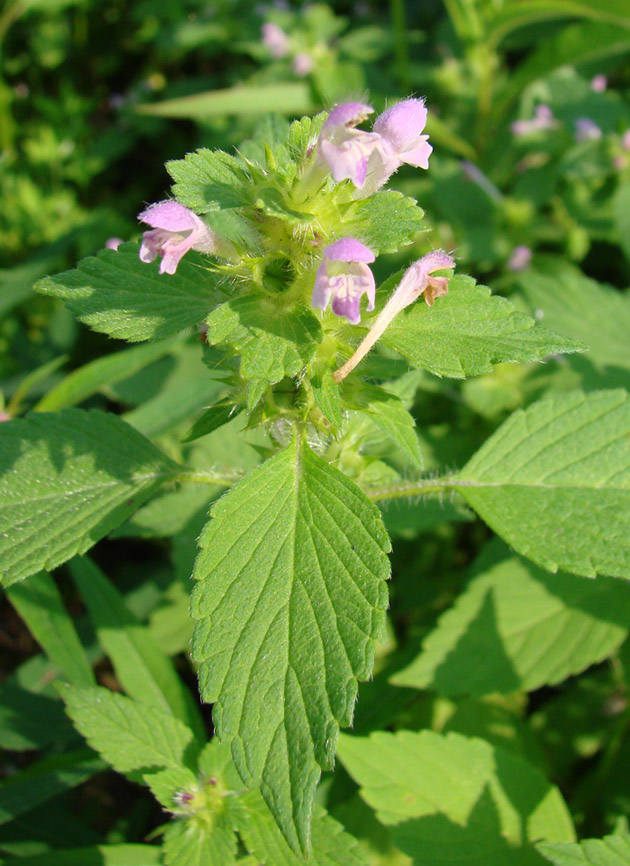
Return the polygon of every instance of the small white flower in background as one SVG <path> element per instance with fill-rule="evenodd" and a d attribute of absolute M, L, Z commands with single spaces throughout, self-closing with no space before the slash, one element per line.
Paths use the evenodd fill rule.
<path fill-rule="evenodd" d="M 304 52 L 301 52 L 294 56 L 292 62 L 292 66 L 296 75 L 303 77 L 307 75 L 312 71 L 314 64 L 312 57 L 308 54 Z"/>
<path fill-rule="evenodd" d="M 592 79 L 590 83 L 591 90 L 597 93 L 601 93 L 605 91 L 607 87 L 607 77 L 602 74 L 596 74 Z"/>
<path fill-rule="evenodd" d="M 518 137 L 537 132 L 546 131 L 557 127 L 557 122 L 550 107 L 544 104 L 541 104 L 536 107 L 533 118 L 529 120 L 519 120 L 512 123 L 510 128 L 513 135 Z"/>
<path fill-rule="evenodd" d="M 532 256 L 532 251 L 527 245 L 518 245 L 513 249 L 507 264 L 507 268 L 512 271 L 516 272 L 524 270 L 529 266 Z"/>
<path fill-rule="evenodd" d="M 574 137 L 577 142 L 581 142 L 591 140 L 597 140 L 601 138 L 603 134 L 601 129 L 591 118 L 578 118 L 575 122 L 575 128 Z"/>
<path fill-rule="evenodd" d="M 286 56 L 289 52 L 290 44 L 290 40 L 288 36 L 279 26 L 272 22 L 267 22 L 262 25 L 261 30 L 262 42 L 269 50 L 272 56 L 276 59 L 280 59 Z"/>

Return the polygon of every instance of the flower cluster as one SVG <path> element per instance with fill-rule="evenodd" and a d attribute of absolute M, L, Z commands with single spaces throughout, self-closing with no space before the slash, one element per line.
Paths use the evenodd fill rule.
<path fill-rule="evenodd" d="M 337 183 L 348 181 L 355 187 L 354 197 L 364 197 L 377 191 L 401 165 L 406 164 L 426 169 L 432 149 L 424 132 L 428 112 L 423 100 L 409 98 L 389 108 L 376 118 L 371 131 L 358 128 L 375 110 L 370 105 L 357 102 L 343 103 L 333 108 L 323 126 L 313 149 L 306 157 L 303 176 L 310 170 L 313 181 L 312 189 L 331 189 L 323 183 L 330 174 Z M 334 314 L 355 325 L 361 321 L 360 301 L 364 294 L 367 298 L 367 312 L 375 309 L 375 280 L 369 266 L 375 259 L 375 252 L 355 237 L 341 237 L 323 248 L 321 262 L 315 274 L 311 301 L 314 308 L 324 311 L 330 306 Z M 176 201 L 168 200 L 149 205 L 137 218 L 151 228 L 143 233 L 139 256 L 143 262 L 151 262 L 161 256 L 159 273 L 174 274 L 183 256 L 191 249 L 217 255 L 229 255 L 230 248 L 197 214 Z M 452 266 L 452 259 L 442 253 L 435 253 L 419 261 L 407 272 L 395 297 L 416 297 L 423 292 L 428 304 L 447 291 L 446 278 L 429 276 L 433 269 Z M 279 54 L 286 50 L 282 31 L 267 24 L 264 35 L 269 48 Z M 393 310 L 391 299 L 385 310 Z M 113 248 L 117 238 L 107 244 Z"/>

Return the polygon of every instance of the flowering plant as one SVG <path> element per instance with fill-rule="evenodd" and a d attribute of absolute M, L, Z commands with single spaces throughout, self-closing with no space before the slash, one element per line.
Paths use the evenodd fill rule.
<path fill-rule="evenodd" d="M 138 218 L 145 226 L 140 243 L 115 243 L 70 271 L 39 281 L 39 292 L 62 299 L 93 330 L 132 342 L 146 342 L 106 361 L 128 366 L 138 357 L 164 358 L 176 345 L 198 353 L 205 367 L 193 387 L 197 415 L 182 436 L 174 436 L 168 413 L 187 421 L 186 387 L 153 417 L 132 412 L 126 417 L 71 408 L 52 392 L 40 413 L 0 424 L 4 453 L 13 464 L 3 495 L 3 577 L 18 605 L 22 578 L 49 587 L 41 573 L 72 559 L 70 568 L 107 642 L 107 615 L 124 618 L 119 601 L 92 561 L 77 558 L 108 533 L 142 532 L 180 518 L 186 564 L 198 535 L 191 593 L 192 647 L 202 701 L 213 704 L 214 739 L 207 745 L 198 707 L 165 661 L 147 662 L 161 651 L 140 641 L 131 645 L 150 675 L 140 679 L 119 645 L 109 648 L 130 698 L 95 686 L 90 666 L 63 693 L 70 717 L 91 746 L 118 770 L 144 782 L 173 818 L 164 835 L 169 864 L 195 849 L 212 852 L 212 863 L 235 863 L 238 837 L 253 856 L 276 845 L 277 860 L 322 855 L 341 830 L 315 803 L 321 771 L 332 769 L 339 741 L 343 761 L 379 808 L 379 784 L 370 774 L 370 756 L 339 730 L 352 724 L 359 683 L 372 677 L 377 644 L 386 640 L 390 539 L 378 504 L 448 494 L 473 510 L 534 567 L 584 575 L 629 573 L 619 544 L 602 545 L 581 486 L 612 514 L 629 406 L 619 392 L 558 394 L 516 413 L 457 470 L 435 478 L 423 472 L 427 440 L 421 440 L 409 409 L 428 375 L 457 379 L 488 373 L 500 362 L 531 362 L 584 349 L 581 343 L 546 329 L 507 300 L 458 272 L 456 252 L 430 248 L 423 211 L 415 200 L 385 186 L 402 164 L 430 172 L 425 101 L 411 97 L 389 107 L 366 129 L 374 108 L 366 103 L 340 103 L 327 113 L 295 121 L 279 136 L 241 154 L 202 149 L 166 166 L 174 182 L 170 198 L 144 208 Z M 386 257 L 406 247 L 413 262 L 383 279 Z M 335 843 L 340 863 L 364 862 L 344 833 Z M 396 673 L 398 683 L 416 685 L 427 674 L 420 661 Z M 243 460 L 226 470 L 217 456 L 222 434 Z M 409 744 L 411 766 L 423 764 L 433 741 Z M 404 793 L 382 811 L 410 808 L 415 795 Z M 571 436 L 572 460 L 559 464 L 559 443 Z M 493 756 L 481 749 L 477 758 L 489 781 Z M 595 449 L 590 435 L 595 420 L 603 438 Z M 564 815 L 551 790 L 545 807 Z M 382 765 L 389 747 L 385 740 L 375 744 Z"/>

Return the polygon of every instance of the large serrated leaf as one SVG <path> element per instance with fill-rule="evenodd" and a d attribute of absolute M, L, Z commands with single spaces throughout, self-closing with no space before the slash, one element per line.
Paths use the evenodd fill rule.
<path fill-rule="evenodd" d="M 232 300 L 215 309 L 207 319 L 208 329 L 208 341 L 215 345 L 226 345 L 234 348 L 241 356 L 240 372 L 245 379 L 256 384 L 257 391 L 269 384 L 274 384 L 286 376 L 294 376 L 312 359 L 322 338 L 322 331 L 319 322 L 308 309 L 282 310 L 272 303 L 256 295 L 246 295 Z"/>
<path fill-rule="evenodd" d="M 534 320 L 516 309 L 507 299 L 492 295 L 488 288 L 465 276 L 456 276 L 450 280 L 448 295 L 437 298 L 432 308 L 418 301 L 398 314 L 382 336 L 382 342 L 404 355 L 415 365 L 440 376 L 460 378 L 491 372 L 494 364 L 509 361 L 521 362 L 539 360 L 554 353 L 579 351 L 585 347 L 572 339 L 559 336 L 536 325 Z"/>
<path fill-rule="evenodd" d="M 300 866 L 305 862 L 303 858 L 292 851 L 276 825 L 267 806 L 258 792 L 250 791 L 241 798 L 244 811 L 243 819 L 239 821 L 239 832 L 247 849 L 255 856 L 257 865 L 265 866 Z M 315 806 L 312 828 L 312 850 L 307 862 L 311 866 L 366 866 L 367 860 L 357 840 L 344 831 L 343 827 L 320 807 Z"/>
<path fill-rule="evenodd" d="M 158 262 L 144 263 L 138 258 L 139 245 L 127 243 L 115 250 L 102 250 L 97 256 L 83 259 L 75 269 L 42 279 L 35 285 L 36 291 L 63 299 L 80 320 L 96 331 L 133 342 L 168 337 L 203 320 L 208 313 L 224 296 L 217 288 L 217 276 L 202 265 L 203 259 L 196 254 L 190 254 L 180 263 L 176 274 L 160 274 Z"/>
<path fill-rule="evenodd" d="M 543 862 L 533 846 L 535 841 L 572 842 L 575 838 L 570 816 L 558 790 L 547 781 L 542 772 L 519 756 L 478 739 L 455 734 L 441 735 L 426 729 L 418 733 L 405 731 L 394 734 L 378 732 L 365 739 L 344 735 L 340 738 L 339 755 L 349 773 L 360 785 L 362 796 L 376 812 L 380 821 L 389 826 L 397 846 L 424 866 L 447 866 L 455 862 L 465 862 L 467 866 L 542 866 Z"/>
<path fill-rule="evenodd" d="M 545 858 L 556 866 L 600 866 L 630 866 L 630 836 L 609 835 L 601 839 L 589 839 L 576 843 L 541 843 L 538 848 Z"/>
<path fill-rule="evenodd" d="M 440 619 L 437 626 L 424 641 L 421 653 L 411 664 L 391 678 L 395 684 L 429 689 L 450 695 L 484 695 L 498 692 L 509 693 L 557 683 L 610 655 L 625 639 L 630 621 L 630 585 L 617 579 L 601 577 L 595 582 L 560 573 L 551 575 L 527 561 L 510 555 L 506 547 L 496 540 L 483 552 L 474 568 L 474 576 L 453 606 Z"/>
<path fill-rule="evenodd" d="M 173 193 L 182 204 L 200 213 L 205 213 L 242 206 L 248 202 L 247 168 L 241 159 L 223 152 L 203 148 L 187 155 L 184 159 L 171 161 L 165 165 L 174 182 Z"/>
<path fill-rule="evenodd" d="M 75 726 L 93 748 L 115 769 L 122 773 L 153 768 L 179 768 L 193 758 L 189 753 L 193 738 L 192 731 L 170 713 L 163 711 L 152 705 L 142 703 L 100 687 L 84 689 L 66 685 L 60 692 Z"/>
<path fill-rule="evenodd" d="M 599 574 L 630 578 L 630 550 L 627 541 L 630 530 L 630 401 L 625 390 L 590 392 L 574 392 L 535 403 L 526 410 L 515 412 L 469 461 L 454 483 L 467 501 L 494 530 L 517 551 L 551 571 L 559 569 L 590 578 Z"/>
<path fill-rule="evenodd" d="M 131 427 L 115 416 L 96 411 L 68 409 L 56 414 L 41 413 L 3 423 L 0 428 L 0 548 L 2 581 L 7 585 L 44 569 L 52 569 L 74 555 L 85 551 L 134 512 L 164 481 L 173 477 L 179 467 Z"/>
<path fill-rule="evenodd" d="M 258 786 L 292 848 L 307 851 L 314 792 L 322 769 L 331 769 L 339 726 L 351 724 L 358 680 L 366 679 L 372 671 L 375 640 L 383 635 L 389 543 L 378 512 L 352 482 L 316 456 L 298 440 L 252 473 L 213 506 L 212 519 L 202 534 L 194 575 L 199 582 L 193 593 L 191 612 L 196 622 L 192 651 L 200 666 L 200 690 L 205 700 L 214 703 L 214 720 L 221 741 L 230 742 L 236 766 L 247 785 Z"/>

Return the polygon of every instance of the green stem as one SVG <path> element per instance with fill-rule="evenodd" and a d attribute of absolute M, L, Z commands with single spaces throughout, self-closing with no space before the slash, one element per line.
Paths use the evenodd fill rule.
<path fill-rule="evenodd" d="M 185 483 L 207 484 L 213 486 L 231 487 L 234 484 L 241 478 L 241 473 L 236 470 L 224 473 L 209 471 L 186 470 L 174 476 L 172 480 L 176 482 Z"/>
<path fill-rule="evenodd" d="M 419 496 L 420 495 L 437 494 L 454 489 L 462 484 L 452 477 L 432 479 L 422 479 L 412 482 L 403 482 L 397 485 L 391 485 L 380 487 L 364 488 L 364 492 L 371 501 L 382 501 Z"/>

